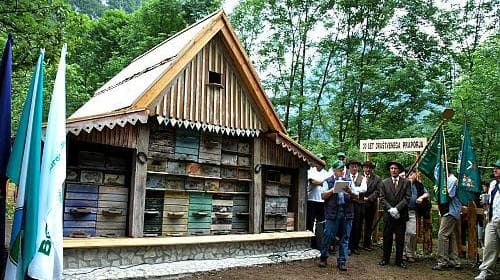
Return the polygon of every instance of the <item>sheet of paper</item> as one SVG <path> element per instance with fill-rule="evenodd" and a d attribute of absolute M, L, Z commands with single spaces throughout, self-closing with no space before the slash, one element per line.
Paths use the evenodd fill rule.
<path fill-rule="evenodd" d="M 333 189 L 334 189 L 334 193 L 338 193 L 344 190 L 345 187 L 350 187 L 350 182 L 348 181 L 335 181 Z"/>

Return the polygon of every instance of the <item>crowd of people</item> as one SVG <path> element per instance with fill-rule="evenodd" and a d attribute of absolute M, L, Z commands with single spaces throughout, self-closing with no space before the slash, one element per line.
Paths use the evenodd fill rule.
<path fill-rule="evenodd" d="M 406 270 L 408 263 L 415 263 L 417 216 L 423 219 L 423 230 L 429 232 L 432 226 L 431 211 L 431 197 L 426 187 L 418 180 L 416 171 L 409 168 L 405 169 L 402 164 L 396 161 L 387 161 L 385 168 L 389 175 L 385 180 L 374 174 L 375 164 L 371 161 L 362 162 L 352 159 L 346 162 L 346 153 L 339 152 L 336 160 L 329 169 L 320 167 L 312 167 L 308 173 L 307 229 L 315 233 L 310 245 L 321 252 L 319 267 L 326 267 L 329 255 L 337 251 L 337 268 L 342 271 L 347 270 L 347 261 L 350 255 L 359 255 L 361 250 L 373 251 L 372 233 L 378 222 L 374 220 L 378 209 L 378 201 L 383 212 L 383 253 L 379 265 L 384 266 L 389 265 L 394 241 L 396 250 L 395 255 L 395 265 Z M 465 206 L 461 205 L 457 195 L 457 179 L 453 172 L 449 172 L 447 183 L 448 202 L 438 205 L 441 218 L 438 235 L 438 249 L 436 263 L 432 266 L 432 270 L 461 269 L 458 253 L 455 229 L 459 223 Z M 500 249 L 500 159 L 494 165 L 494 178 L 481 196 L 481 204 L 488 211 L 485 219 L 480 220 L 481 224 L 487 224 L 484 229 L 483 260 L 479 268 L 480 272 L 476 280 L 490 279 L 494 274 L 494 269 Z M 326 161 L 326 157 L 319 155 L 322 160 Z"/>

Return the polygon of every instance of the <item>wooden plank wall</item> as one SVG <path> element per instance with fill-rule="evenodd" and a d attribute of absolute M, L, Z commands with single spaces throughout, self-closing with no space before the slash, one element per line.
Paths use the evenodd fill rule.
<path fill-rule="evenodd" d="M 134 126 L 129 124 L 124 127 L 116 126 L 112 130 L 106 127 L 100 131 L 94 129 L 89 133 L 82 130 L 80 134 L 76 136 L 71 133 L 68 133 L 68 137 L 74 142 L 80 142 L 100 144 L 128 148 L 135 148 L 138 130 L 137 126 Z"/>
<path fill-rule="evenodd" d="M 203 123 L 243 129 L 265 129 L 263 119 L 257 110 L 255 105 L 242 81 L 218 34 L 204 47 L 186 67 L 162 92 L 153 111 L 156 115 Z M 210 70 L 222 74 L 222 86 L 208 85 L 208 74 Z"/>
<path fill-rule="evenodd" d="M 265 137 L 261 137 L 261 143 L 262 141 L 261 150 L 261 164 L 266 165 L 282 167 L 291 168 L 298 168 L 304 164 L 301 160 L 271 140 Z"/>

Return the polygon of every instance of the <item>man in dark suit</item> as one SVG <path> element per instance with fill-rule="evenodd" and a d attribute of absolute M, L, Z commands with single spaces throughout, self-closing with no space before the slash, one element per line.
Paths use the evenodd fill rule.
<path fill-rule="evenodd" d="M 406 268 L 406 265 L 403 261 L 403 256 L 404 242 L 406 227 L 406 222 L 409 218 L 408 211 L 408 205 L 411 193 L 411 185 L 409 181 L 403 178 L 399 177 L 399 175 L 404 169 L 400 163 L 395 161 L 390 161 L 385 166 L 389 169 L 390 177 L 383 180 L 380 191 L 381 203 L 384 210 L 383 253 L 383 258 L 379 263 L 379 265 L 384 266 L 389 264 L 390 257 L 392 249 L 393 234 L 396 234 L 396 265 L 402 268 Z"/>
<path fill-rule="evenodd" d="M 362 216 L 362 224 L 364 224 L 364 233 L 363 248 L 368 251 L 373 251 L 372 242 L 372 233 L 373 225 L 375 214 L 377 210 L 377 199 L 379 195 L 379 190 L 382 185 L 382 180 L 376 175 L 372 173 L 375 167 L 374 163 L 370 161 L 366 161 L 362 164 L 363 168 L 363 180 L 362 185 L 366 183 L 366 192 L 360 194 L 360 199 L 364 204 L 364 212 Z"/>

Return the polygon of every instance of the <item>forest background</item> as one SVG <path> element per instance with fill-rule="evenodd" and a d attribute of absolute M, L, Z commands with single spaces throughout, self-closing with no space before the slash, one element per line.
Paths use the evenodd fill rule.
<path fill-rule="evenodd" d="M 313 152 L 328 155 L 330 164 L 338 151 L 345 151 L 349 158 L 365 159 L 367 155 L 359 153 L 359 141 L 363 139 L 429 137 L 439 122 L 444 108 L 449 107 L 455 109 L 455 116 L 445 126 L 449 162 L 456 162 L 461 143 L 460 132 L 465 118 L 469 124 L 479 166 L 490 167 L 500 156 L 499 138 L 500 124 L 500 0 L 464 0 L 458 1 L 406 0 L 266 0 L 231 1 L 237 3 L 229 18 L 260 77 L 264 86 L 288 132 L 293 138 Z M 0 44 L 4 45 L 8 33 L 13 33 L 15 39 L 13 53 L 13 132 L 17 128 L 27 89 L 40 48 L 45 48 L 46 65 L 45 106 L 47 112 L 61 46 L 68 43 L 67 70 L 67 112 L 68 116 L 89 99 L 98 88 L 138 56 L 197 20 L 222 7 L 222 0 L 2 0 L 0 4 Z M 406 153 L 379 153 L 370 157 L 379 164 L 378 173 L 383 176 L 382 164 L 389 159 L 397 159 L 409 166 L 415 159 L 415 155 Z M 483 181 L 488 181 L 492 169 L 481 168 Z"/>

